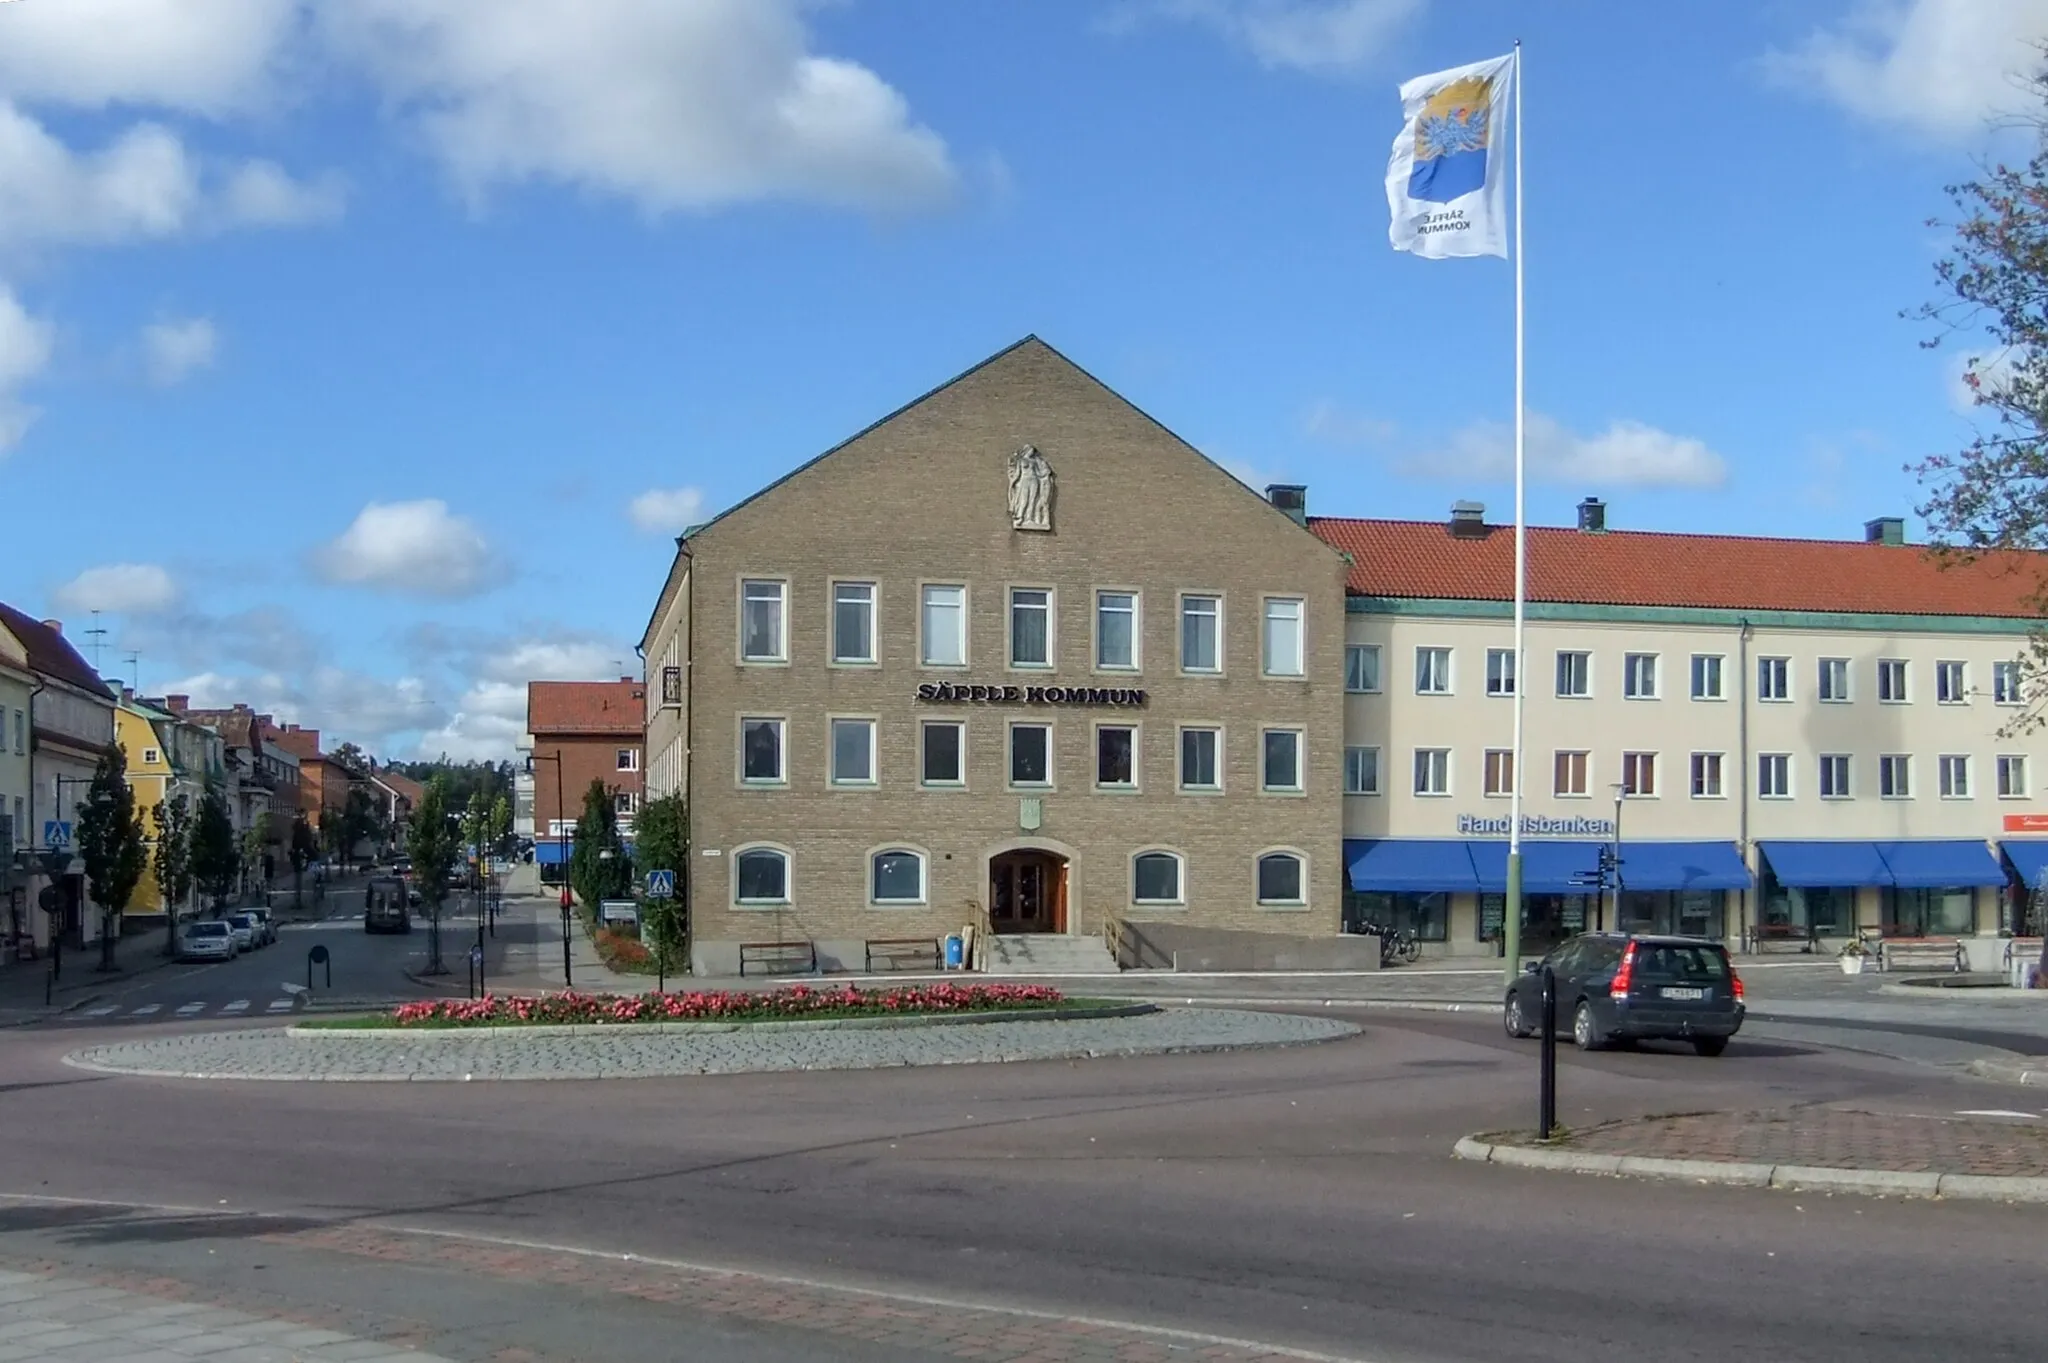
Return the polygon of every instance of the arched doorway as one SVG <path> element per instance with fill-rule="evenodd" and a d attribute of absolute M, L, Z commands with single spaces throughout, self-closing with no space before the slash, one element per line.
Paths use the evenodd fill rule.
<path fill-rule="evenodd" d="M 989 918 L 991 931 L 999 935 L 1026 933 L 1066 933 L 1068 926 L 1068 860 L 1056 852 L 1038 848 L 1025 848 L 998 853 L 989 859 Z"/>

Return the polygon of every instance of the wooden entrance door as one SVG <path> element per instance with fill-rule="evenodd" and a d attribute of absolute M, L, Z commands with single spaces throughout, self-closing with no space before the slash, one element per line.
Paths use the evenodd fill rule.
<path fill-rule="evenodd" d="M 996 934 L 1061 932 L 1065 927 L 1065 867 L 1062 859 L 1054 854 L 1037 851 L 1017 851 L 992 858 L 989 906 L 991 927 Z"/>

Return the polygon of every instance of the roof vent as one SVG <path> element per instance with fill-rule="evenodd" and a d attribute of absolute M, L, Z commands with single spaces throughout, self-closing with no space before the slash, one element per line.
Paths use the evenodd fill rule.
<path fill-rule="evenodd" d="M 1904 521 L 1903 517 L 1879 517 L 1865 522 L 1864 537 L 1866 543 L 1900 546 L 1905 543 Z"/>
<path fill-rule="evenodd" d="M 1606 504 L 1598 498 L 1589 496 L 1580 502 L 1577 509 L 1578 514 L 1577 527 L 1581 533 L 1603 533 L 1606 528 Z"/>
<path fill-rule="evenodd" d="M 1488 531 L 1485 522 L 1485 508 L 1483 503 L 1462 500 L 1453 503 L 1450 514 L 1449 532 L 1453 537 L 1468 538 L 1484 537 Z"/>
<path fill-rule="evenodd" d="M 1265 494 L 1270 505 L 1288 515 L 1297 525 L 1306 525 L 1306 485 L 1272 484 L 1267 486 Z"/>

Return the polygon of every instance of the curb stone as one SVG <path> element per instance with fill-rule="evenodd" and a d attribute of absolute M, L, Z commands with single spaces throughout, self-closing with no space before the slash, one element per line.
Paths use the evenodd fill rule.
<path fill-rule="evenodd" d="M 752 1022 L 684 1022 L 515 1025 L 471 1027 L 425 1028 L 400 1027 L 335 1029 L 294 1025 L 286 1029 L 291 1037 L 322 1040 L 338 1038 L 369 1041 L 467 1039 L 513 1039 L 529 1037 L 594 1035 L 768 1033 L 788 1031 L 866 1030 L 1006 1022 L 1071 1021 L 1142 1016 L 1162 1010 L 1150 1002 L 1091 1008 L 1062 1008 L 821 1019 L 793 1019 Z"/>
<path fill-rule="evenodd" d="M 1524 1168 L 1689 1181 L 1727 1186 L 1764 1187 L 1781 1190 L 1809 1190 L 1932 1199 L 2048 1203 L 2048 1177 L 1952 1174 L 1605 1155 L 1492 1143 L 1473 1136 L 1460 1139 L 1453 1148 L 1454 1158 Z"/>
<path fill-rule="evenodd" d="M 2023 1085 L 2048 1085 L 2048 1059 L 2031 1065 L 2027 1062 L 1986 1059 L 1977 1059 L 1969 1062 L 1966 1067 L 1968 1072 L 1978 1077 L 2001 1082 Z"/>

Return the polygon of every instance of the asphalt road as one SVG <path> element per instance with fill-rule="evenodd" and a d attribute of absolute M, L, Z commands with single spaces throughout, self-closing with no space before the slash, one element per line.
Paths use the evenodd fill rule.
<path fill-rule="evenodd" d="M 1446 1157 L 1457 1135 L 1531 1120 L 1534 1047 L 1507 1042 L 1484 1017 L 1361 1013 L 1362 1038 L 1295 1050 L 1089 1062 L 592 1084 L 209 1084 L 86 1077 L 58 1063 L 79 1033 L 29 1029 L 0 1038 L 0 1191 L 347 1218 L 710 1263 L 902 1292 L 1172 1326 L 1376 1361 L 1720 1359 L 1735 1351 L 1782 1359 L 2021 1358 L 2039 1353 L 2029 1306 L 2048 1284 L 2037 1209 L 1877 1200 L 1582 1178 L 1467 1165 Z M 1765 1040 L 1741 1040 L 1715 1062 L 1671 1049 L 1562 1058 L 1562 1117 L 1568 1123 L 1639 1113 L 1829 1102 L 1932 1114 L 2016 1105 L 2015 1092 L 1881 1059 Z M 542 1328 L 530 1301 L 504 1288 L 498 1329 Z M 702 1358 L 852 1357 L 798 1341 L 781 1354 L 704 1352 Z M 417 1310 L 420 1280 L 398 1278 L 389 1305 Z M 115 1252 L 89 1235 L 55 1251 L 85 1258 Z M 18 1238 L 49 1232 L 0 1220 L 0 1254 Z M 226 1233 L 197 1262 L 219 1265 Z"/>

